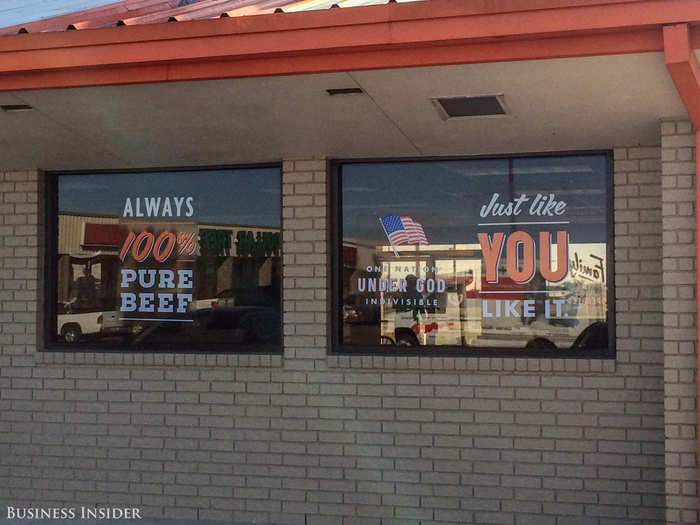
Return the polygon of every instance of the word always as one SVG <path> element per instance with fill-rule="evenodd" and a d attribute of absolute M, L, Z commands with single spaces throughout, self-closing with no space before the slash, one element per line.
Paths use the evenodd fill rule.
<path fill-rule="evenodd" d="M 132 205 L 132 198 L 127 197 L 124 207 L 122 217 L 192 217 L 194 213 L 193 205 L 194 201 L 194 197 L 169 197 L 135 197 Z"/>

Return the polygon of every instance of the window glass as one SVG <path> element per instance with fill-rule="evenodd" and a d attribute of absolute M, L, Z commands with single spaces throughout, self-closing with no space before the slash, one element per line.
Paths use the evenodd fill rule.
<path fill-rule="evenodd" d="M 278 351 L 281 343 L 280 174 L 279 168 L 254 168 L 166 172 L 73 174 L 57 175 L 57 229 L 56 252 L 50 264 L 54 272 L 56 307 L 55 323 L 49 331 L 49 341 L 67 347 L 155 348 L 190 350 Z"/>
<path fill-rule="evenodd" d="M 606 154 L 514 158 L 403 162 L 344 163 L 339 166 L 340 234 L 343 249 L 339 257 L 338 340 L 341 350 L 366 352 L 369 347 L 411 347 L 417 351 L 424 347 L 442 347 L 472 351 L 525 351 L 581 353 L 608 353 L 609 227 L 608 162 Z"/>

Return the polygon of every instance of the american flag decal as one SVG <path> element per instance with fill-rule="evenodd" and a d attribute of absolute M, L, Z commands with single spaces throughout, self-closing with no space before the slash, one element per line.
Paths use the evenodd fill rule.
<path fill-rule="evenodd" d="M 394 215 L 389 215 L 379 219 L 389 240 L 392 245 L 409 244 L 414 244 L 425 245 L 429 244 L 423 229 L 421 223 L 414 221 L 411 217 Z"/>

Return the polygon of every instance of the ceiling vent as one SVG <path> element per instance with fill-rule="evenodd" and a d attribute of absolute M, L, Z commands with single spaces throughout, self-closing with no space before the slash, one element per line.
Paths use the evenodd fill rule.
<path fill-rule="evenodd" d="M 446 120 L 454 118 L 477 117 L 498 117 L 507 115 L 507 109 L 504 102 L 504 97 L 501 93 L 497 95 L 490 95 L 463 97 L 452 97 L 436 98 L 432 100 L 442 119 Z"/>
<path fill-rule="evenodd" d="M 362 94 L 363 90 L 358 87 L 348 87 L 346 88 L 332 88 L 326 90 L 328 95 L 332 96 L 343 95 Z"/>
<path fill-rule="evenodd" d="M 0 109 L 5 112 L 16 112 L 29 111 L 34 110 L 32 106 L 24 104 L 9 104 L 7 105 L 0 105 Z"/>

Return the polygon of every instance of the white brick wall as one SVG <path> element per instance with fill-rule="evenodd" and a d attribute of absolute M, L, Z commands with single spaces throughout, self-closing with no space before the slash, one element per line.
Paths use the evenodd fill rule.
<path fill-rule="evenodd" d="M 662 122 L 663 239 L 663 271 L 665 410 L 666 514 L 667 523 L 698 524 L 697 477 L 697 425 L 698 421 L 697 392 L 696 313 L 697 309 L 695 285 L 696 281 L 695 162 L 695 134 L 689 122 L 682 119 Z"/>
<path fill-rule="evenodd" d="M 287 365 L 301 370 L 314 369 L 314 359 L 325 359 L 328 339 L 327 322 L 329 306 L 327 268 L 327 162 L 323 159 L 286 160 L 283 167 L 283 229 L 284 327 L 284 337 L 285 357 L 292 359 Z"/>
<path fill-rule="evenodd" d="M 326 162 L 318 159 L 285 161 L 283 179 L 284 357 L 99 354 L 36 354 L 35 349 L 37 266 L 36 237 L 36 173 L 0 174 L 0 295 L 0 505 L 127 504 L 142 507 L 144 516 L 255 521 L 288 524 L 436 525 L 452 523 L 648 525 L 664 523 L 664 371 L 661 257 L 661 188 L 659 147 L 615 149 L 618 359 L 614 361 L 584 360 L 328 356 Z"/>

